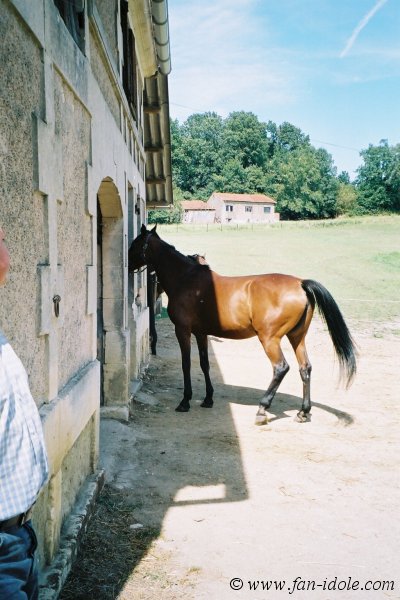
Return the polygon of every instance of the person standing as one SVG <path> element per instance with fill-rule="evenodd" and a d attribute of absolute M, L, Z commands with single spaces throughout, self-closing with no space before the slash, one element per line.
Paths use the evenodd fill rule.
<path fill-rule="evenodd" d="M 8 341 L 0 330 L 0 600 L 37 600 L 39 596 L 38 571 L 35 555 L 37 540 L 30 518 L 33 506 L 41 489 L 47 480 L 49 471 L 41 421 L 37 407 L 31 395 L 26 371 Z M 0 227 L 0 286 L 6 282 L 10 261 L 3 231 Z"/>

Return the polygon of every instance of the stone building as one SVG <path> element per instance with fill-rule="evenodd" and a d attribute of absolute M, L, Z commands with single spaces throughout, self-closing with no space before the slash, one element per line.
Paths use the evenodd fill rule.
<path fill-rule="evenodd" d="M 201 200 L 181 200 L 182 216 L 182 223 L 214 223 L 215 219 L 215 210 L 211 207 L 205 202 Z"/>
<path fill-rule="evenodd" d="M 172 204 L 167 75 L 170 70 L 167 0 L 0 0 L 0 225 L 4 228 L 12 261 L 8 285 L 0 290 L 0 325 L 26 366 L 33 395 L 40 409 L 51 466 L 51 478 L 36 504 L 33 519 L 39 535 L 39 552 L 42 570 L 42 598 L 55 598 L 69 569 L 69 561 L 87 510 L 99 486 L 98 454 L 100 409 L 117 418 L 128 418 L 130 396 L 148 359 L 148 317 L 144 272 L 128 278 L 127 248 L 145 219 L 146 208 Z"/>
<path fill-rule="evenodd" d="M 264 194 L 248 194 L 224 193 L 214 192 L 210 197 L 207 203 L 209 207 L 215 209 L 215 218 L 216 222 L 224 224 L 265 223 L 273 223 L 279 221 L 280 216 L 275 211 L 276 200 Z"/>

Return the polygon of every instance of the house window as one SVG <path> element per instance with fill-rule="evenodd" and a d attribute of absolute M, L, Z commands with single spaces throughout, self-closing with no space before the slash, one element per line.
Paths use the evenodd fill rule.
<path fill-rule="evenodd" d="M 233 212 L 233 205 L 226 205 L 225 209 L 227 213 L 228 212 Z"/>
<path fill-rule="evenodd" d="M 251 213 L 252 211 L 252 206 L 245 206 L 245 212 Z"/>
<path fill-rule="evenodd" d="M 82 52 L 84 51 L 84 31 L 85 27 L 84 10 L 85 5 L 84 0 L 54 0 L 54 3 L 58 10 L 68 30 L 76 43 Z"/>
<path fill-rule="evenodd" d="M 127 0 L 121 0 L 120 10 L 121 16 L 121 23 L 123 46 L 123 56 L 122 79 L 123 86 L 130 109 L 135 120 L 137 120 L 137 94 L 138 90 L 137 85 L 137 77 L 135 39 L 132 30 L 129 25 L 128 14 L 128 4 Z"/>
<path fill-rule="evenodd" d="M 264 213 L 271 213 L 271 207 L 269 206 L 264 206 Z"/>

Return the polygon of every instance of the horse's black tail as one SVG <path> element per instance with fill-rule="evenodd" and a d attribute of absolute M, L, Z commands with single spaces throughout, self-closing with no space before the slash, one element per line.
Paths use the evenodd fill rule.
<path fill-rule="evenodd" d="M 336 302 L 326 288 L 319 283 L 313 280 L 302 280 L 302 286 L 312 304 L 316 303 L 320 313 L 326 324 L 338 358 L 341 373 L 345 373 L 348 387 L 356 373 L 356 352 L 355 345 L 347 326 Z"/>

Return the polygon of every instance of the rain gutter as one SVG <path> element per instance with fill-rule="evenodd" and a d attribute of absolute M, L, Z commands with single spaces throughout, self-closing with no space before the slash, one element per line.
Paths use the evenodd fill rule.
<path fill-rule="evenodd" d="M 135 39 L 138 51 L 138 58 L 143 76 L 146 77 L 151 77 L 158 71 L 157 57 L 152 20 L 151 5 L 150 0 L 129 0 L 129 14 L 135 33 Z"/>
<path fill-rule="evenodd" d="M 152 0 L 152 17 L 154 29 L 154 38 L 158 63 L 158 70 L 164 75 L 168 75 L 171 71 L 171 60 L 169 35 L 168 10 L 167 0 Z"/>

